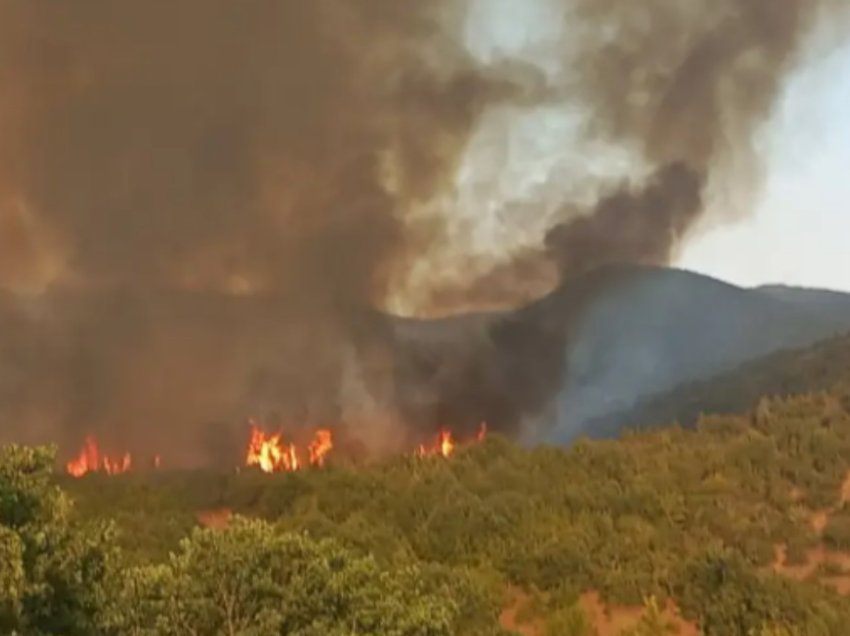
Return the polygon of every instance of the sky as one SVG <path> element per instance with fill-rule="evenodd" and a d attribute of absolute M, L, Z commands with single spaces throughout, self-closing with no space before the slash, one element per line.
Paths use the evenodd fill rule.
<path fill-rule="evenodd" d="M 850 291 L 850 48 L 850 43 L 805 66 L 788 84 L 785 95 L 773 120 L 766 126 L 767 152 L 764 157 L 767 179 L 754 210 L 741 221 L 702 233 L 689 243 L 677 265 L 746 286 L 768 283 L 779 283 Z"/>
<path fill-rule="evenodd" d="M 743 286 L 778 283 L 850 291 L 850 40 L 844 36 L 846 43 L 828 51 L 812 51 L 789 80 L 772 119 L 766 122 L 758 140 L 764 179 L 744 214 L 735 215 L 736 220 L 716 227 L 701 227 L 687 242 L 673 265 L 703 273 Z M 569 113 L 538 112 L 500 121 L 497 116 L 483 126 L 469 148 L 466 178 L 462 177 L 457 214 L 468 216 L 478 229 L 480 250 L 494 244 L 519 247 L 539 240 L 548 225 L 545 210 L 527 224 L 527 234 L 517 237 L 499 229 L 518 226 L 499 222 L 512 211 L 511 202 L 530 195 L 546 180 L 540 176 L 557 174 L 564 188 L 576 188 L 593 176 L 592 171 L 617 167 L 617 157 L 609 157 L 604 167 L 588 165 L 587 158 L 596 154 L 585 147 L 580 153 L 571 148 Z M 467 44 L 483 62 L 503 54 L 523 57 L 545 68 L 553 62 L 546 42 L 559 37 L 558 19 L 553 19 L 548 1 L 475 0 L 468 22 Z M 500 164 L 499 171 L 487 170 L 488 161 Z M 490 200 L 482 206 L 481 192 L 490 192 Z M 826 25 L 839 33 L 844 26 Z M 475 252 L 476 244 L 461 247 Z"/>

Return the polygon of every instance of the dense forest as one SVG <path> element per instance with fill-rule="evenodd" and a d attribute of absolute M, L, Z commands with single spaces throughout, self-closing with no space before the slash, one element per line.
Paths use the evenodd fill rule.
<path fill-rule="evenodd" d="M 331 461 L 322 469 L 282 474 L 206 472 L 129 473 L 111 477 L 95 473 L 79 480 L 56 476 L 53 449 L 5 446 L 0 453 L 0 632 L 25 635 L 332 635 L 365 634 L 410 636 L 535 634 L 557 636 L 699 634 L 709 636 L 846 635 L 850 615 L 850 467 L 850 383 L 826 391 L 762 400 L 754 410 L 738 415 L 702 417 L 694 429 L 668 427 L 627 434 L 615 440 L 580 440 L 567 448 L 523 448 L 495 435 L 448 458 L 411 456 L 360 465 Z"/>

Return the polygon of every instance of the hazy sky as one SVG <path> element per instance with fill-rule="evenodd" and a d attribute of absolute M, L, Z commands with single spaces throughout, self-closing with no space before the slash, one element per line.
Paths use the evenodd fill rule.
<path fill-rule="evenodd" d="M 850 290 L 850 40 L 827 55 L 813 55 L 791 78 L 773 119 L 765 123 L 759 142 L 766 180 L 750 210 L 738 222 L 702 231 L 686 245 L 676 265 L 704 273 L 738 284 L 782 283 Z M 470 174 L 483 166 L 484 177 L 470 177 L 466 191 L 470 205 L 463 204 L 463 186 L 458 214 L 473 217 L 480 230 L 482 244 L 504 244 L 516 239 L 500 234 L 498 216 L 510 213 L 510 200 L 533 193 L 538 174 L 558 175 L 566 188 L 576 188 L 589 179 L 588 157 L 596 155 L 585 148 L 578 153 L 571 144 L 569 122 L 556 113 L 542 112 L 511 120 L 510 124 L 482 131 L 472 143 L 468 164 Z M 471 49 L 484 60 L 504 54 L 522 56 L 545 68 L 555 63 L 546 42 L 557 38 L 563 21 L 552 14 L 550 0 L 475 0 L 466 37 Z M 546 227 L 544 210 L 538 219 L 529 219 L 530 232 L 520 240 L 531 241 Z M 850 25 L 831 25 L 836 33 L 850 33 Z M 488 191 L 491 210 L 481 203 L 480 193 Z M 500 164 L 498 177 L 487 162 Z"/>
<path fill-rule="evenodd" d="M 706 273 L 743 285 L 778 282 L 850 290 L 850 48 L 849 44 L 806 67 L 789 83 L 785 98 L 768 129 L 766 161 L 768 180 L 755 210 L 743 221 L 702 235 L 689 244 L 678 265 Z"/>

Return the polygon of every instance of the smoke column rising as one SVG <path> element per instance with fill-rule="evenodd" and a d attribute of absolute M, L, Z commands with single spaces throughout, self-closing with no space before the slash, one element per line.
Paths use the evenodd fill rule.
<path fill-rule="evenodd" d="M 215 422 L 236 420 L 253 410 L 274 410 L 283 422 L 332 421 L 346 418 L 341 389 L 351 368 L 349 343 L 364 336 L 364 308 L 381 305 L 441 244 L 463 242 L 448 206 L 464 150 L 486 115 L 569 103 L 583 114 L 582 138 L 627 148 L 633 160 L 627 184 L 599 183 L 595 202 L 579 201 L 558 189 L 568 175 L 552 174 L 547 188 L 556 203 L 546 240 L 480 274 L 460 257 L 437 275 L 416 278 L 428 300 L 419 308 L 438 311 L 478 305 L 484 286 L 489 300 L 508 306 L 554 284 L 552 271 L 568 276 L 612 260 L 665 263 L 703 210 L 702 193 L 729 156 L 749 148 L 816 13 L 830 6 L 828 0 L 724 0 L 706 3 L 551 0 L 555 14 L 566 26 L 546 70 L 515 58 L 476 62 L 461 43 L 468 3 L 320 0 L 310 2 L 181 0 L 165 4 L 98 1 L 3 0 L 0 7 L 0 274 L 4 339 L 0 369 L 0 417 L 9 435 L 55 439 L 73 446 L 89 429 L 114 436 L 117 443 L 161 449 L 164 443 L 190 447 Z M 539 200 L 522 201 L 525 216 L 539 213 Z"/>
<path fill-rule="evenodd" d="M 423 295 L 422 303 L 438 311 L 447 300 L 459 307 L 504 307 L 512 297 L 521 302 L 555 287 L 559 278 L 572 276 L 607 261 L 668 264 L 709 208 L 724 222 L 747 206 L 760 184 L 760 164 L 757 149 L 759 131 L 769 119 L 787 77 L 818 20 L 846 17 L 848 7 L 839 1 L 759 0 L 683 3 L 672 0 L 652 0 L 638 4 L 612 0 L 547 0 L 534 3 L 538 27 L 546 26 L 545 37 L 516 45 L 509 54 L 526 56 L 546 72 L 553 94 L 562 96 L 561 109 L 570 133 L 563 135 L 564 155 L 571 158 L 566 172 L 563 162 L 541 167 L 543 183 L 524 196 L 510 198 L 486 218 L 501 244 L 477 250 L 478 260 L 465 255 L 454 265 L 455 247 L 440 267 L 424 268 L 423 279 L 436 272 L 447 284 Z M 529 113 L 506 109 L 507 116 L 489 119 L 490 150 L 508 138 L 513 124 Z M 530 135 L 553 135 L 552 115 L 560 106 L 545 101 Z M 542 163 L 533 152 L 517 153 L 516 163 L 530 170 Z M 458 245 L 470 245 L 467 220 L 452 237 Z M 505 55 L 495 46 L 482 57 L 492 62 Z M 479 283 L 470 285 L 470 271 L 480 271 Z M 611 149 L 624 152 L 624 157 L 611 156 Z M 563 26 L 553 34 L 552 23 Z M 497 178 L 486 183 L 501 186 Z"/>
<path fill-rule="evenodd" d="M 89 428 L 114 428 L 151 436 L 174 426 L 165 423 L 231 416 L 224 404 L 263 385 L 294 401 L 294 412 L 318 418 L 333 416 L 341 366 L 342 346 L 360 308 L 381 301 L 389 272 L 412 255 L 431 230 L 412 231 L 404 214 L 446 186 L 468 135 L 485 103 L 510 96 L 511 86 L 473 68 L 451 32 L 452 15 L 437 3 L 402 7 L 392 0 L 303 2 L 179 0 L 171 3 L 5 0 L 0 7 L 0 218 L 5 247 L 1 282 L 14 293 L 41 293 L 43 344 L 57 343 L 50 356 L 23 351 L 24 365 L 9 355 L 6 384 L 31 386 L 29 399 L 51 403 L 50 414 L 32 414 L 27 397 L 10 397 L 2 406 L 9 427 L 29 428 L 26 418 L 62 420 L 73 439 Z M 256 355 L 272 358 L 277 378 L 262 380 L 273 371 L 252 371 L 253 380 L 238 376 Z M 216 294 L 232 299 L 254 295 L 274 297 L 270 307 L 258 301 L 234 312 Z M 280 336 L 274 324 L 287 325 Z"/>

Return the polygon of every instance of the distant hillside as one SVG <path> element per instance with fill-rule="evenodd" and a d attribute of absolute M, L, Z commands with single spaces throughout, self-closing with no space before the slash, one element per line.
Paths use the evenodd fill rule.
<path fill-rule="evenodd" d="M 780 300 L 797 303 L 810 309 L 828 313 L 834 316 L 843 316 L 850 317 L 850 294 L 829 290 L 801 288 L 778 285 L 770 285 L 757 288 L 757 290 Z"/>
<path fill-rule="evenodd" d="M 743 363 L 785 349 L 802 347 L 850 330 L 850 295 L 786 288 L 743 289 L 700 275 L 666 268 L 619 268 L 619 276 L 601 288 L 581 313 L 569 344 L 565 384 L 557 405 L 557 425 L 552 439 L 563 442 L 592 429 L 590 422 L 631 408 L 639 399 L 670 390 L 680 384 L 704 379 L 729 371 Z"/>
<path fill-rule="evenodd" d="M 411 419 L 420 414 L 437 422 L 474 426 L 484 418 L 497 430 L 508 431 L 522 421 L 529 441 L 566 442 L 587 431 L 598 419 L 628 410 L 639 400 L 671 390 L 680 384 L 706 379 L 731 370 L 741 364 L 784 349 L 802 347 L 850 330 L 850 295 L 790 288 L 744 289 L 701 275 L 673 269 L 622 265 L 605 267 L 566 282 L 547 296 L 513 312 L 481 314 L 434 321 L 390 318 L 396 341 L 396 392 Z"/>
<path fill-rule="evenodd" d="M 745 364 L 734 371 L 711 379 L 682 385 L 670 392 L 642 401 L 633 408 L 592 421 L 586 426 L 586 432 L 595 437 L 615 436 L 622 428 L 648 425 L 664 425 L 677 422 L 685 426 L 693 425 L 702 413 L 723 414 L 738 412 L 753 408 L 763 396 L 782 396 L 829 389 L 841 383 L 850 383 L 850 334 L 827 340 L 803 349 L 781 351 Z"/>

